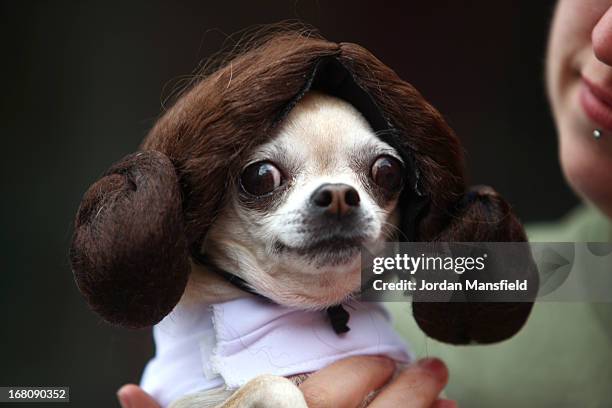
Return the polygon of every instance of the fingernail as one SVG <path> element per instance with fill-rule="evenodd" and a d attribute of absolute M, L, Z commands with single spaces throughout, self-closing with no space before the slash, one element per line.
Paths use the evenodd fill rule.
<path fill-rule="evenodd" d="M 117 397 L 122 408 L 131 408 L 131 404 L 127 396 L 121 392 L 121 390 L 120 389 L 117 393 Z"/>
<path fill-rule="evenodd" d="M 426 358 L 419 361 L 418 364 L 419 367 L 429 372 L 441 381 L 445 382 L 448 376 L 448 371 L 444 363 L 440 359 L 436 358 Z"/>

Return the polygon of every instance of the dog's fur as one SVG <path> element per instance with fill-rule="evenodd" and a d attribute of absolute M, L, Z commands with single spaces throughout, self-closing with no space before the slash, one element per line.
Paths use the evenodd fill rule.
<path fill-rule="evenodd" d="M 332 43 L 310 33 L 281 32 L 259 41 L 195 84 L 161 118 L 144 141 L 141 151 L 116 164 L 86 193 L 77 216 L 70 256 L 77 284 L 95 311 L 111 323 L 132 327 L 146 327 L 161 321 L 183 296 L 213 303 L 245 295 L 189 258 L 194 250 L 204 253 L 214 264 L 243 278 L 259 293 L 282 305 L 318 310 L 345 300 L 359 287 L 358 252 L 350 245 L 331 252 L 315 244 L 325 229 L 313 226 L 305 209 L 314 190 L 324 182 L 345 183 L 356 189 L 360 198 L 357 242 L 376 246 L 390 237 L 423 241 L 525 241 L 524 230 L 503 199 L 489 188 L 467 192 L 463 172 L 463 157 L 459 142 L 440 114 L 411 86 L 362 47 L 348 43 Z M 531 310 L 531 303 L 414 303 L 414 317 L 426 333 L 443 341 L 459 343 L 500 341 L 518 332 Z M 347 101 L 310 91 L 283 117 L 289 103 L 300 93 L 315 64 L 323 58 L 333 58 L 348 70 L 360 89 L 367 93 L 395 132 L 384 137 Z M 262 160 L 270 160 L 284 171 L 285 183 L 279 191 L 260 199 L 245 197 L 240 187 L 240 174 L 249 164 Z M 402 193 L 382 194 L 372 187 L 369 175 L 372 161 L 383 153 L 397 158 L 413 178 L 406 176 Z M 414 207 L 417 195 L 426 198 L 427 206 Z M 271 388 L 284 385 L 274 380 Z"/>
<path fill-rule="evenodd" d="M 395 149 L 377 138 L 367 121 L 350 104 L 337 98 L 314 92 L 305 96 L 290 113 L 272 140 L 256 148 L 247 158 L 248 163 L 265 160 L 274 162 L 287 173 L 286 188 L 267 200 L 263 208 L 255 208 L 243 202 L 241 188 L 234 188 L 228 193 L 229 202 L 222 210 L 210 230 L 202 249 L 215 264 L 238 275 L 250 283 L 258 292 L 279 304 L 306 309 L 320 309 L 343 302 L 360 287 L 360 268 L 359 245 L 376 246 L 388 239 L 395 230 L 398 219 L 396 208 L 399 192 L 391 197 L 373 196 L 372 192 L 377 191 L 368 173 L 374 160 L 383 153 L 401 159 Z M 323 183 L 344 183 L 355 188 L 360 198 L 355 225 L 347 226 L 344 234 L 358 238 L 355 243 L 346 248 L 337 248 L 327 244 L 308 249 L 322 240 L 339 239 L 343 237 L 324 235 L 333 233 L 329 227 L 318 225 L 318 214 L 309 213 L 310 197 Z M 210 275 L 199 267 L 193 275 L 186 293 L 212 303 L 220 301 L 218 294 L 224 290 L 210 280 Z"/>

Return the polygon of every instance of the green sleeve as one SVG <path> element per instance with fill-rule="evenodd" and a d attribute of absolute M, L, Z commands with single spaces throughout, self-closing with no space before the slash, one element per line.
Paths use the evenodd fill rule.
<path fill-rule="evenodd" d="M 442 358 L 449 366 L 450 380 L 446 390 L 447 397 L 458 401 L 460 407 L 612 407 L 612 303 L 603 304 L 558 302 L 542 302 L 536 304 L 526 325 L 516 336 L 502 343 L 483 346 L 457 346 L 447 345 L 426 337 L 413 320 L 409 303 L 386 303 L 394 317 L 397 329 L 411 346 L 417 356 L 436 356 Z M 610 241 L 610 221 L 591 208 L 579 208 L 558 223 L 535 225 L 527 230 L 531 240 L 545 242 Z"/>

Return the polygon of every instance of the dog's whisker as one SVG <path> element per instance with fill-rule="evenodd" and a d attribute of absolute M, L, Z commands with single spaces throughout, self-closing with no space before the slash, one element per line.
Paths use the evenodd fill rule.
<path fill-rule="evenodd" d="M 390 233 L 394 232 L 399 234 L 400 235 L 401 235 L 402 240 L 409 240 L 406 234 L 396 225 L 392 223 L 385 221 L 382 222 L 382 227 L 384 235 L 392 235 L 388 233 Z"/>

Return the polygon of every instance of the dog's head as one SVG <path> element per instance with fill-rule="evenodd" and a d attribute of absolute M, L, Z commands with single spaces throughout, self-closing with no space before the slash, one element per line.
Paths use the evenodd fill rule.
<path fill-rule="evenodd" d="M 410 241 L 525 241 L 523 229 L 503 200 L 490 190 L 467 194 L 463 173 L 463 158 L 459 142 L 440 114 L 412 87 L 363 48 L 349 43 L 335 44 L 316 37 L 287 33 L 277 34 L 242 53 L 191 87 L 160 120 L 143 143 L 142 150 L 117 163 L 87 191 L 78 213 L 71 251 L 71 260 L 77 283 L 95 311 L 112 323 L 133 327 L 152 325 L 169 313 L 183 295 L 217 301 L 239 296 L 240 292 L 198 263 L 194 254 L 202 255 L 208 262 L 245 280 L 254 290 L 281 304 L 307 308 L 322 308 L 342 301 L 359 287 L 359 248 L 363 245 L 375 248 L 390 238 Z M 531 304 L 490 305 L 415 304 L 414 315 L 424 331 L 441 340 L 460 343 L 472 341 L 488 342 L 504 339 L 518 331 L 529 314 Z"/>
<path fill-rule="evenodd" d="M 360 246 L 376 247 L 396 234 L 398 218 L 397 204 L 403 185 L 404 164 L 399 152 L 379 138 L 363 115 L 347 101 L 313 90 L 304 95 L 278 126 L 271 140 L 257 147 L 247 155 L 239 176 L 229 189 L 227 203 L 216 218 L 205 240 L 202 251 L 214 264 L 243 278 L 260 293 L 278 303 L 298 307 L 319 308 L 339 303 L 358 288 L 360 283 Z M 201 285 L 200 294 L 209 294 L 208 285 Z M 206 279 L 201 276 L 193 280 Z"/>

